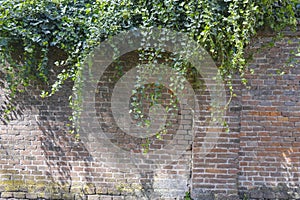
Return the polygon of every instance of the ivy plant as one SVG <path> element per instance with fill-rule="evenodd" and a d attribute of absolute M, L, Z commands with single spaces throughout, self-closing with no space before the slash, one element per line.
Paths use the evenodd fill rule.
<path fill-rule="evenodd" d="M 5 75 L 5 79 L 12 99 L 16 93 L 20 92 L 33 81 L 38 81 L 52 86 L 41 91 L 41 97 L 51 96 L 60 89 L 66 80 L 70 79 L 74 81 L 80 77 L 82 64 L 94 47 L 98 46 L 103 40 L 120 32 L 134 28 L 153 27 L 162 27 L 186 33 L 207 50 L 218 65 L 222 76 L 230 83 L 233 75 L 239 74 L 244 82 L 247 82 L 243 77 L 247 69 L 247 60 L 245 56 L 245 49 L 258 30 L 264 27 L 269 27 L 276 33 L 287 27 L 295 28 L 299 17 L 299 0 L 203 0 L 195 1 L 173 0 L 53 0 L 0 0 L 0 51 L 1 69 Z M 50 65 L 49 54 L 54 49 L 60 49 L 65 56 L 54 65 Z M 53 71 L 58 68 L 59 72 L 54 83 L 50 81 Z"/>

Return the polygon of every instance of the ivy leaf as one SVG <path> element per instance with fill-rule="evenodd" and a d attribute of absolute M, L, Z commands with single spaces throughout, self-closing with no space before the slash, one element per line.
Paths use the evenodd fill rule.
<path fill-rule="evenodd" d="M 25 51 L 29 53 L 33 53 L 34 49 L 33 51 L 33 48 L 26 46 L 24 49 Z"/>

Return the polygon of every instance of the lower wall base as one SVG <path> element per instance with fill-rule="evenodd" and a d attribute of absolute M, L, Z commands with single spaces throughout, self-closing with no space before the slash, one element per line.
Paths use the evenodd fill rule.
<path fill-rule="evenodd" d="M 21 199 L 25 200 L 29 199 L 40 200 L 44 199 L 47 200 L 49 199 L 54 200 L 149 200 L 149 198 L 144 198 L 133 196 L 127 196 L 107 195 L 95 195 L 97 194 L 92 195 L 62 194 L 43 195 L 41 196 L 33 193 L 15 192 L 3 192 L 2 191 L 0 200 L 9 199 Z M 174 200 L 174 198 L 163 198 L 163 200 Z M 185 198 L 183 197 L 181 198 L 175 198 L 179 200 L 184 200 Z M 162 198 L 158 198 L 157 200 L 162 200 Z"/>
<path fill-rule="evenodd" d="M 286 185 L 286 184 L 281 183 L 276 187 L 265 187 L 267 186 L 256 187 L 249 190 L 247 190 L 244 188 L 239 188 L 239 195 L 229 195 L 221 194 L 210 192 L 203 192 L 193 193 L 193 199 L 200 200 L 300 200 L 300 188 L 291 188 Z"/>
<path fill-rule="evenodd" d="M 250 190 L 243 190 L 243 188 L 240 188 L 239 195 L 232 195 L 220 194 L 212 192 L 203 192 L 193 193 L 192 198 L 188 197 L 168 198 L 159 198 L 156 200 L 175 200 L 173 199 L 182 200 L 244 200 L 300 200 L 300 188 L 289 188 L 284 184 L 280 184 L 276 187 L 271 188 L 265 186 L 254 188 Z M 12 192 L 0 192 L 1 197 L 0 200 L 3 199 L 51 199 L 77 200 L 147 200 L 150 198 L 138 196 L 122 195 L 96 194 L 88 194 L 80 193 L 82 194 L 63 193 L 47 194 L 42 192 L 40 193 L 31 193 L 25 192 L 16 191 Z"/>
<path fill-rule="evenodd" d="M 193 197 L 194 200 L 240 200 L 240 197 L 237 195 L 229 195 L 213 193 L 205 192 L 203 193 L 194 194 Z"/>
<path fill-rule="evenodd" d="M 244 191 L 240 192 L 240 197 L 244 197 L 245 200 L 253 200 L 270 199 L 291 200 L 299 200 L 300 198 L 300 188 L 290 188 L 285 184 L 280 184 L 276 187 L 272 187 L 272 188 L 264 186 L 258 187 L 245 191 Z"/>

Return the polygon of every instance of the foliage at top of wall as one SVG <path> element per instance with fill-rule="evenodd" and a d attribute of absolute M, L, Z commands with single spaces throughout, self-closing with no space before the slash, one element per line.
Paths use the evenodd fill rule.
<path fill-rule="evenodd" d="M 50 90 L 42 92 L 42 96 L 48 96 L 54 94 L 63 84 L 66 79 L 76 80 L 80 75 L 80 68 L 89 52 L 103 40 L 122 31 L 138 27 L 149 27 L 154 26 L 163 27 L 187 33 L 207 50 L 219 65 L 221 74 L 230 81 L 232 75 L 238 72 L 243 78 L 246 68 L 246 61 L 244 51 L 250 40 L 261 27 L 267 26 L 278 32 L 288 26 L 295 27 L 299 16 L 299 5 L 298 0 L 206 0 L 195 1 L 173 0 L 49 0 L 0 0 L 0 59 L 12 97 L 17 92 L 27 86 L 31 80 L 39 80 L 47 84 L 55 66 L 49 64 L 49 58 L 50 50 L 54 47 L 62 50 L 67 54 L 66 58 L 57 64 L 60 70 L 56 81 Z M 14 57 L 17 46 L 21 47 L 21 53 L 18 58 Z"/>

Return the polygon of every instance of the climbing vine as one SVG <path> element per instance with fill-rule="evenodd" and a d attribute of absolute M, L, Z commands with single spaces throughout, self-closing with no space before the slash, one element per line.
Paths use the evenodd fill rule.
<path fill-rule="evenodd" d="M 97 0 L 93 1 L 87 0 L 0 0 L 0 51 L 1 69 L 5 75 L 5 79 L 12 99 L 16 93 L 20 92 L 34 80 L 52 85 L 51 87 L 41 90 L 41 97 L 51 96 L 60 89 L 66 80 L 70 79 L 74 81 L 82 76 L 80 71 L 82 64 L 93 48 L 97 46 L 105 39 L 122 31 L 140 27 L 162 27 L 186 33 L 205 48 L 211 55 L 218 65 L 222 76 L 228 81 L 229 85 L 233 75 L 238 73 L 245 83 L 243 76 L 247 69 L 244 50 L 258 30 L 266 26 L 278 33 L 287 26 L 295 28 L 299 14 L 299 5 L 298 0 L 206 0 L 195 1 L 175 0 Z M 49 55 L 54 48 L 61 50 L 66 56 L 51 65 Z M 49 82 L 55 68 L 59 71 L 55 82 Z"/>

